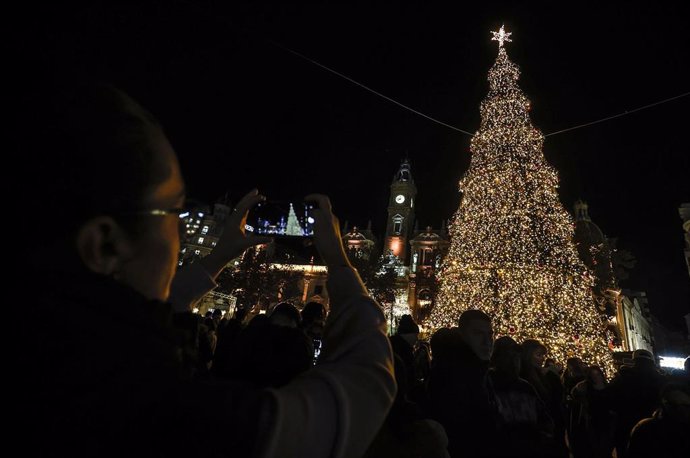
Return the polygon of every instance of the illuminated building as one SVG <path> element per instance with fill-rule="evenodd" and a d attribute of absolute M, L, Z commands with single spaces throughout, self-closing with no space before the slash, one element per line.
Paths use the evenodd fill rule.
<path fill-rule="evenodd" d="M 407 245 L 410 239 L 414 225 L 415 214 L 414 213 L 414 200 L 416 197 L 417 189 L 412 176 L 409 162 L 406 160 L 402 162 L 398 171 L 394 176 L 390 189 L 388 209 L 388 216 L 385 234 L 385 251 L 389 250 L 404 263 L 407 261 Z"/>

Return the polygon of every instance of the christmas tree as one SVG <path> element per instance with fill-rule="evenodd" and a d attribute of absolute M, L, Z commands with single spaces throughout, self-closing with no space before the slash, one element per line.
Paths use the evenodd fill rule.
<path fill-rule="evenodd" d="M 286 231 L 286 235 L 295 236 L 303 236 L 303 230 L 299 223 L 294 209 L 292 203 L 290 203 L 289 212 L 287 223 Z"/>
<path fill-rule="evenodd" d="M 517 85 L 520 70 L 508 57 L 503 43 L 511 39 L 502 26 L 499 32 L 492 32 L 499 43 L 498 58 L 489 73 L 490 92 L 481 105 L 481 125 L 471 142 L 472 159 L 468 170 L 460 182 L 462 200 L 449 228 L 452 245 L 439 273 L 440 287 L 428 324 L 432 328 L 456 325 L 459 315 L 466 309 L 481 309 L 492 317 L 496 335 L 509 335 L 519 341 L 533 337 L 548 346 L 549 355 L 563 362 L 567 357 L 576 356 L 591 364 L 612 368 L 612 359 L 605 337 L 605 323 L 596 311 L 591 291 L 592 277 L 579 259 L 572 239 L 574 228 L 573 220 L 560 203 L 557 192 L 558 180 L 556 172 L 546 161 L 542 151 L 544 136 L 532 124 L 529 117 L 530 103 Z"/>

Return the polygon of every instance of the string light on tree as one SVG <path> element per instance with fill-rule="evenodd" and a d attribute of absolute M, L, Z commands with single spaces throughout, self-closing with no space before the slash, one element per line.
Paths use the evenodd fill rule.
<path fill-rule="evenodd" d="M 530 103 L 517 85 L 520 69 L 508 59 L 504 43 L 513 41 L 503 27 L 497 32 L 492 32 L 494 41 L 498 41 L 498 56 L 489 73 L 490 92 L 480 107 L 482 124 L 471 140 L 472 159 L 468 170 L 460 182 L 462 201 L 449 227 L 451 246 L 439 275 L 440 287 L 428 325 L 432 328 L 456 325 L 459 314 L 468 309 L 481 309 L 493 317 L 494 328 L 497 335 L 510 335 L 519 341 L 535 337 L 548 346 L 550 354 L 562 362 L 569 356 L 578 356 L 589 363 L 612 369 L 612 360 L 605 337 L 605 324 L 596 310 L 591 290 L 593 280 L 579 258 L 572 239 L 574 228 L 573 220 L 561 205 L 557 192 L 558 174 L 546 161 L 542 152 L 544 135 L 532 125 L 529 115 Z"/>

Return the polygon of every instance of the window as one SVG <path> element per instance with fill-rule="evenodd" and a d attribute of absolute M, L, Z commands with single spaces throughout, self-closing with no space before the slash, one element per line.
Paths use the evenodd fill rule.
<path fill-rule="evenodd" d="M 203 234 L 207 234 L 209 229 L 209 226 L 205 225 L 206 226 L 203 226 L 201 233 Z"/>
<path fill-rule="evenodd" d="M 400 234 L 402 231 L 402 226 L 404 218 L 400 215 L 395 215 L 393 218 L 393 230 L 395 234 Z"/>
<path fill-rule="evenodd" d="M 198 240 L 197 244 L 198 243 L 199 244 L 203 244 L 204 240 L 204 238 L 203 237 L 199 237 Z"/>

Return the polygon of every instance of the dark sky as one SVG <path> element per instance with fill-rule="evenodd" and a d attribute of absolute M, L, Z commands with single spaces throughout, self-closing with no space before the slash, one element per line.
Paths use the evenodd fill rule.
<path fill-rule="evenodd" d="M 547 9 L 525 2 L 445 9 L 385 6 L 249 6 L 236 2 L 191 2 L 173 1 L 145 7 L 98 2 L 86 8 L 55 6 L 17 14 L 9 43 L 24 82 L 48 75 L 61 79 L 87 78 L 110 81 L 130 93 L 162 121 L 180 158 L 191 198 L 211 202 L 228 191 L 233 201 L 255 185 L 272 199 L 296 199 L 311 191 L 329 193 L 340 218 L 362 226 L 372 218 L 375 231 L 384 229 L 389 183 L 402 158 L 409 157 L 418 189 L 417 212 L 421 228 L 451 217 L 460 200 L 456 185 L 469 163 L 469 137 L 415 115 L 301 59 L 270 43 L 272 39 L 437 119 L 473 133 L 479 126 L 479 102 L 488 94 L 487 73 L 497 54 L 489 33 L 504 24 L 513 34 L 507 53 L 522 68 L 521 87 L 532 102 L 532 120 L 545 134 L 619 113 L 690 91 L 689 13 L 683 6 L 654 4 L 633 7 L 632 2 L 587 6 L 565 1 Z M 683 238 L 678 206 L 690 200 L 690 149 L 688 140 L 690 96 L 610 121 L 547 138 L 544 153 L 560 174 L 560 197 L 569 210 L 577 198 L 588 200 L 591 216 L 607 235 L 618 238 L 618 246 L 634 253 L 639 263 L 624 287 L 647 291 L 652 309 L 669 327 L 682 328 L 682 315 L 690 310 L 690 281 L 683 257 Z"/>

